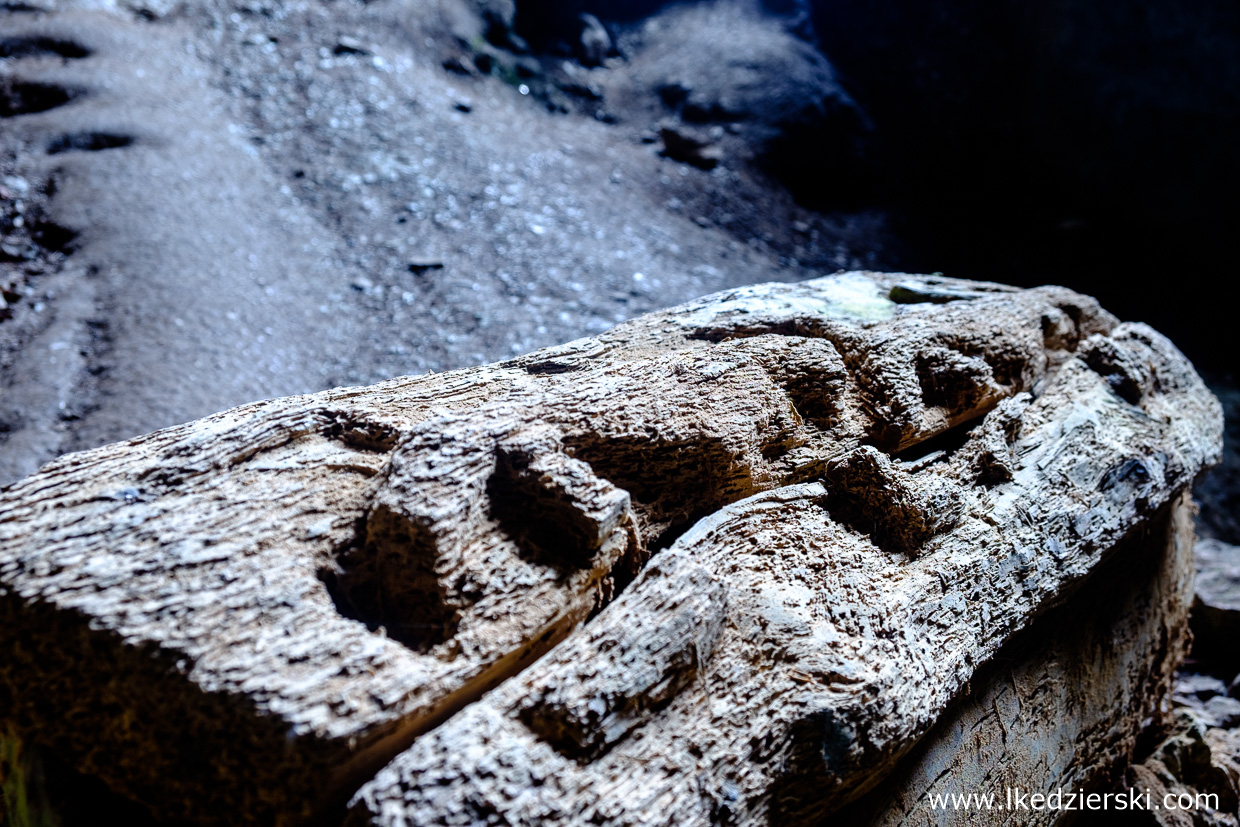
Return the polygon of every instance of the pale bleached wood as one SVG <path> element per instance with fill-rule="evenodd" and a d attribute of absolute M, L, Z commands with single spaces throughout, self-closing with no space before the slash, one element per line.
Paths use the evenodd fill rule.
<path fill-rule="evenodd" d="M 684 724 L 714 734 L 666 753 L 675 775 L 615 810 L 639 820 L 681 811 L 659 797 L 732 801 L 726 768 L 695 780 L 723 747 L 773 757 L 736 792 L 757 812 L 777 801 L 794 811 L 812 788 L 816 807 L 857 794 L 921 734 L 982 659 L 1090 570 L 1109 548 L 1187 483 L 1218 451 L 1219 411 L 1188 364 L 1155 332 L 1117 323 L 1091 299 L 1057 287 L 1027 290 L 914 276 L 850 273 L 801 284 L 747 287 L 623 324 L 605 334 L 501 364 L 251 405 L 114 446 L 63 458 L 0 494 L 0 652 L 0 704 L 29 736 L 166 817 L 209 823 L 298 823 L 324 813 L 414 740 L 462 708 L 466 711 L 418 742 L 416 753 L 480 714 L 515 730 L 524 750 L 547 746 L 526 724 L 570 753 L 563 784 L 623 759 L 656 720 L 694 702 L 719 717 Z M 612 636 L 624 678 L 602 707 L 564 683 L 534 691 L 555 660 L 510 681 L 600 608 L 667 544 L 621 599 L 579 632 Z M 803 724 L 828 719 L 870 740 L 840 742 L 841 771 L 799 765 Z M 723 582 L 693 590 L 704 626 L 650 592 L 655 574 L 687 555 L 685 584 Z M 964 446 L 940 462 L 899 456 L 956 425 L 986 417 Z M 647 604 L 627 626 L 660 631 L 648 641 L 626 637 L 604 619 Z M 485 690 L 507 681 L 521 704 L 474 703 Z M 756 741 L 732 742 L 764 721 L 779 724 Z M 463 770 L 443 794 L 479 781 Z M 453 760 L 474 757 L 475 744 L 463 741 Z"/>
<path fill-rule="evenodd" d="M 813 824 L 882 781 L 1005 642 L 1070 593 L 1104 558 L 1178 501 L 1198 470 L 1218 454 L 1218 406 L 1168 341 L 1144 326 L 1125 324 L 1089 339 L 1028 395 L 1014 396 L 991 412 L 955 452 L 916 471 L 868 445 L 849 450 L 826 463 L 825 482 L 782 487 L 725 507 L 689 530 L 591 624 L 530 669 L 421 739 L 362 789 L 353 806 L 355 824 L 711 824 Z M 664 673 L 635 686 L 629 664 L 650 660 L 646 648 L 676 649 L 670 635 L 700 654 L 697 658 L 665 659 Z M 691 581 L 708 576 L 718 580 L 711 609 L 696 612 L 704 625 L 687 629 L 675 619 L 687 594 L 708 595 Z M 719 642 L 707 648 L 691 642 L 704 637 L 726 611 Z M 1121 756 L 1100 746 L 1088 759 L 1114 761 Z M 1119 396 L 1115 372 L 1138 392 Z M 639 623 L 664 631 L 632 637 Z M 1145 649 L 1148 660 L 1168 655 Z"/>

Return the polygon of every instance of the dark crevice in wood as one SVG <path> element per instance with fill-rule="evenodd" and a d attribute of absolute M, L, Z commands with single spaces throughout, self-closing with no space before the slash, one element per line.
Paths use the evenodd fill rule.
<path fill-rule="evenodd" d="M 654 554 L 672 546 L 677 539 L 701 520 L 709 516 L 730 503 L 721 503 L 719 508 L 710 508 L 702 509 L 692 512 L 688 516 L 669 525 L 654 539 L 649 547 L 649 553 Z"/>
<path fill-rule="evenodd" d="M 326 422 L 321 432 L 325 437 L 336 440 L 352 448 L 377 453 L 388 453 L 395 447 L 401 436 L 398 430 L 386 424 L 362 418 L 351 412 L 343 411 L 322 413 Z"/>
<path fill-rule="evenodd" d="M 1079 354 L 1087 366 L 1104 379 L 1120 398 L 1132 405 L 1138 405 L 1145 393 L 1149 378 L 1147 372 L 1137 359 L 1134 359 L 1125 345 L 1110 339 L 1091 339 L 1080 348 Z"/>
<path fill-rule="evenodd" d="M 567 373 L 578 371 L 583 369 L 581 365 L 552 361 L 530 363 L 521 366 L 528 374 L 537 376 L 552 375 Z"/>
<path fill-rule="evenodd" d="M 823 321 L 811 319 L 792 319 L 746 327 L 740 326 L 724 328 L 699 328 L 689 337 L 713 342 L 754 337 L 769 334 L 823 340 L 832 345 L 841 358 L 847 375 L 841 383 L 841 388 L 850 385 L 856 389 L 861 409 L 869 423 L 867 441 L 885 451 L 894 450 L 900 443 L 903 433 L 903 425 L 893 422 L 883 413 L 891 404 L 893 394 L 886 377 L 868 368 L 866 362 L 868 351 L 832 329 Z M 822 422 L 816 421 L 821 427 L 828 427 L 834 420 L 833 402 L 826 402 L 820 412 L 824 417 Z M 813 407 L 803 413 L 816 420 Z"/>
<path fill-rule="evenodd" d="M 835 344 L 823 320 L 804 318 L 790 318 L 776 321 L 762 321 L 756 324 L 747 325 L 736 323 L 725 326 L 705 326 L 697 328 L 686 335 L 688 339 L 718 343 L 732 339 L 745 339 L 765 335 L 776 335 L 827 340 Z"/>
<path fill-rule="evenodd" d="M 562 707 L 543 703 L 528 705 L 520 710 L 521 721 L 535 734 L 562 755 L 583 765 L 596 761 L 623 739 L 607 740 L 601 720 L 581 719 Z M 650 687 L 642 687 L 648 692 L 634 692 L 629 697 L 612 698 L 607 714 L 618 718 L 641 719 L 658 713 L 674 700 L 678 691 L 697 676 L 697 652 L 687 648 L 668 669 L 661 684 L 652 691 Z"/>
<path fill-rule="evenodd" d="M 983 423 L 985 417 L 979 416 L 946 430 L 893 455 L 894 459 L 906 463 L 917 463 L 937 453 L 942 455 L 932 460 L 936 462 L 949 460 L 960 448 L 964 446 L 976 428 Z"/>
<path fill-rule="evenodd" d="M 885 384 L 885 379 L 866 368 L 865 360 L 868 353 L 821 321 L 813 319 L 790 319 L 748 326 L 704 327 L 694 330 L 687 338 L 719 343 L 735 339 L 746 339 L 766 335 L 774 335 L 822 340 L 834 347 L 843 363 L 847 375 L 840 378 L 837 386 L 840 391 L 850 385 L 857 390 L 861 407 L 870 423 L 868 440 L 884 450 L 893 450 L 900 440 L 901 430 L 898 425 L 887 422 L 881 412 L 890 401 L 891 390 Z M 806 398 L 802 385 L 782 383 L 800 413 L 822 428 L 828 428 L 836 422 L 841 399 Z"/>

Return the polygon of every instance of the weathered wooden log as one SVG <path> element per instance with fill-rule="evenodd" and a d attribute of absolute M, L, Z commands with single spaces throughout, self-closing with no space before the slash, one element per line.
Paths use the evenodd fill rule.
<path fill-rule="evenodd" d="M 1058 287 L 1027 290 L 920 277 L 849 273 L 802 284 L 749 287 L 623 324 L 608 333 L 502 364 L 252 405 L 125 443 L 63 458 L 0 494 L 0 652 L 0 703 L 25 733 L 166 817 L 209 823 L 298 823 L 325 813 L 410 745 L 355 801 L 353 817 L 387 822 L 578 821 L 586 811 L 608 823 L 812 818 L 870 789 L 925 733 L 984 661 L 1183 492 L 1219 451 L 1221 412 L 1190 366 L 1160 335 L 1140 325 L 1119 325 L 1092 300 Z"/>

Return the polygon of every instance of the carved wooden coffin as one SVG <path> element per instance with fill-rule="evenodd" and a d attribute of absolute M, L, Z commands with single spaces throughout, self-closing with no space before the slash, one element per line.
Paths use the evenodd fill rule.
<path fill-rule="evenodd" d="M 208 824 L 291 823 L 330 819 L 355 792 L 349 818 L 381 824 L 658 824 L 810 822 L 870 790 L 919 742 L 1001 648 L 1174 505 L 1220 450 L 1221 410 L 1188 363 L 1163 336 L 1140 324 L 1120 324 L 1090 299 L 1059 287 L 1028 289 L 896 274 L 848 273 L 804 283 L 743 288 L 625 323 L 604 334 L 500 364 L 253 404 L 137 439 L 61 458 L 0 494 L 0 704 L 25 734 L 164 817 Z"/>

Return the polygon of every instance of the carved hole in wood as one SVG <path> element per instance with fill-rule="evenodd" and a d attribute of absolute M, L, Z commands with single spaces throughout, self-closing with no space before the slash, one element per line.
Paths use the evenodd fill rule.
<path fill-rule="evenodd" d="M 1074 351 L 1078 345 L 1080 337 L 1076 321 L 1061 307 L 1056 307 L 1043 314 L 1040 320 L 1044 346 L 1051 350 Z M 1078 307 L 1076 315 L 1080 316 Z"/>
<path fill-rule="evenodd" d="M 668 705 L 680 690 L 696 678 L 701 662 L 705 659 L 693 639 L 687 639 L 683 646 L 659 664 L 661 668 L 656 682 L 644 685 L 640 680 L 613 693 L 601 693 L 592 697 L 578 708 L 554 702 L 531 703 L 521 708 L 521 720 L 535 733 L 563 755 L 584 764 L 596 760 L 622 739 L 641 719 L 657 713 Z"/>
<path fill-rule="evenodd" d="M 870 418 L 866 441 L 886 451 L 893 450 L 901 443 L 902 425 L 890 420 L 883 412 L 890 409 L 894 403 L 899 405 L 889 384 L 890 378 L 877 372 L 867 366 L 868 352 L 855 346 L 825 325 L 820 319 L 788 319 L 763 322 L 747 326 L 713 327 L 697 328 L 687 338 L 716 342 L 723 342 L 730 339 L 744 339 L 767 335 L 777 335 L 822 340 L 831 344 L 842 359 L 845 370 L 860 397 L 859 402 Z M 825 427 L 833 423 L 836 413 L 828 402 L 819 413 L 825 417 L 818 424 Z M 817 419 L 812 406 L 804 412 L 812 419 Z M 793 392 L 789 391 L 790 398 L 801 408 Z"/>
<path fill-rule="evenodd" d="M 554 375 L 573 372 L 581 370 L 582 366 L 554 360 L 545 360 L 547 361 L 536 362 L 525 364 L 521 366 L 528 374 L 536 376 Z"/>
<path fill-rule="evenodd" d="M 596 475 L 629 493 L 632 498 L 634 511 L 640 516 L 640 530 L 647 548 L 652 552 L 668 547 L 693 524 L 722 506 L 740 499 L 753 491 L 748 469 L 737 466 L 731 453 L 717 441 L 706 438 L 696 442 L 652 441 L 646 434 L 632 437 L 588 438 L 566 438 L 565 445 L 569 455 L 588 464 Z"/>
<path fill-rule="evenodd" d="M 1072 331 L 1074 335 L 1073 345 L 1079 342 L 1080 334 L 1080 330 L 1084 316 L 1084 310 L 1080 305 L 1069 302 L 1060 302 L 1055 305 L 1060 311 L 1066 314 L 1072 324 Z"/>
<path fill-rule="evenodd" d="M 774 805 L 770 821 L 772 825 L 809 825 L 818 823 L 822 814 L 817 807 L 824 791 L 838 785 L 838 779 L 849 775 L 862 763 L 864 754 L 872 748 L 854 729 L 845 716 L 830 708 L 823 708 L 801 716 L 791 727 L 787 770 L 779 776 L 772 791 Z"/>
<path fill-rule="evenodd" d="M 754 337 L 722 344 L 718 348 L 748 361 L 756 361 L 773 381 L 783 390 L 799 414 L 822 430 L 828 430 L 839 422 L 843 399 L 849 383 L 848 371 L 838 350 L 828 338 L 788 335 L 773 337 L 777 345 L 773 350 L 767 337 Z"/>
<path fill-rule="evenodd" d="M 644 596 L 653 610 L 653 618 L 587 631 L 589 642 L 579 638 L 551 657 L 518 705 L 519 717 L 531 731 L 563 755 L 584 765 L 598 759 L 644 722 L 664 709 L 707 667 L 725 625 L 728 606 L 728 586 L 682 552 L 673 551 L 654 559 L 644 572 Z"/>
<path fill-rule="evenodd" d="M 459 610 L 448 601 L 446 590 L 434 569 L 436 545 L 425 529 L 392 513 L 384 507 L 378 507 L 369 517 L 359 535 L 366 538 L 364 545 L 352 547 L 337 555 L 338 568 L 322 569 L 319 574 L 336 606 L 343 616 L 363 622 L 373 631 L 383 628 L 387 635 L 414 650 L 424 653 L 453 637 L 459 622 Z"/>
<path fill-rule="evenodd" d="M 723 327 L 700 327 L 690 332 L 686 338 L 708 341 L 718 343 L 730 339 L 746 339 L 768 334 L 832 340 L 819 320 L 809 319 L 787 319 L 776 321 L 763 321 L 749 325 L 734 324 Z"/>

